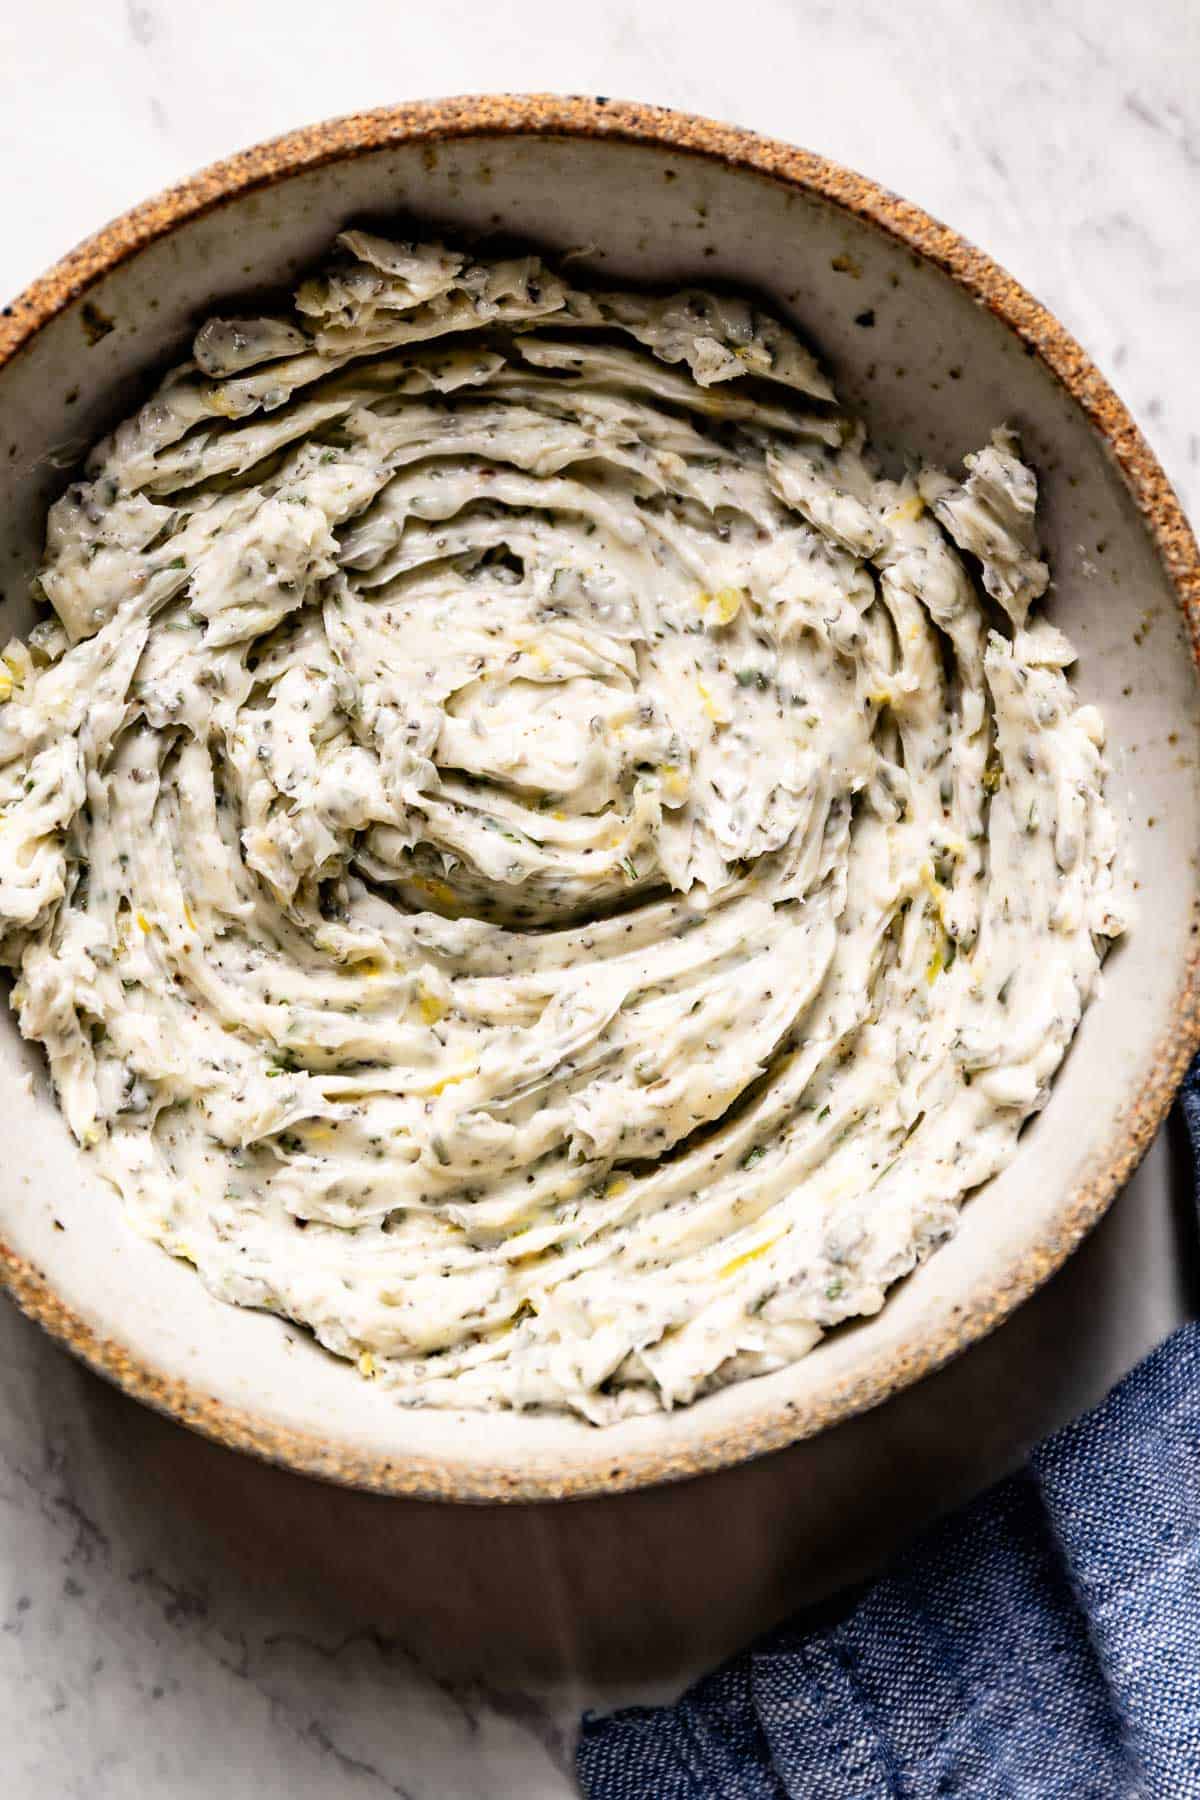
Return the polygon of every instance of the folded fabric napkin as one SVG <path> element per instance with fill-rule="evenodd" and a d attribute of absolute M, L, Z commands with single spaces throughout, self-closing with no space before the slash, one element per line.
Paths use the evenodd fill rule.
<path fill-rule="evenodd" d="M 1046 1441 L 1022 1470 L 926 1534 L 878 1582 L 852 1601 L 780 1628 L 669 1706 L 584 1720 L 577 1770 L 588 1800 L 1036 1800 L 1200 1800 L 1200 1324 L 1189 1322 L 1128 1376 L 1099 1408 Z M 1181 1101 L 1200 1169 L 1200 1058 L 1186 1081 Z"/>

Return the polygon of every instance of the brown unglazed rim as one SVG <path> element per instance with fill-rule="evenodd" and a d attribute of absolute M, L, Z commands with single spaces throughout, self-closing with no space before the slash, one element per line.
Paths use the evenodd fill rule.
<path fill-rule="evenodd" d="M 1010 328 L 1066 388 L 1107 443 L 1174 588 L 1200 664 L 1200 558 L 1194 538 L 1164 473 L 1120 400 L 1060 323 L 990 258 L 910 202 L 812 153 L 720 123 L 659 108 L 595 97 L 477 96 L 405 104 L 306 127 L 226 159 L 128 212 L 71 252 L 0 314 L 0 368 L 75 299 L 118 266 L 179 227 L 233 199 L 329 163 L 396 146 L 494 136 L 602 139 L 672 150 L 748 171 L 834 203 L 934 263 Z M 1196 923 L 1168 1029 L 1155 1051 L 1150 1072 L 1083 1179 L 1064 1197 L 1055 1222 L 1013 1265 L 987 1278 L 965 1296 L 939 1334 L 877 1359 L 821 1396 L 801 1403 L 765 1396 L 744 1421 L 715 1425 L 683 1448 L 644 1446 L 619 1458 L 603 1453 L 603 1438 L 573 1466 L 573 1453 L 529 1459 L 519 1471 L 480 1459 L 474 1467 L 450 1466 L 429 1453 L 392 1460 L 328 1443 L 229 1406 L 195 1384 L 146 1365 L 115 1339 L 103 1336 L 63 1304 L 42 1272 L 0 1243 L 0 1276 L 21 1308 L 93 1368 L 134 1396 L 220 1443 L 314 1476 L 381 1493 L 463 1501 L 538 1500 L 612 1492 L 694 1476 L 785 1446 L 879 1404 L 990 1332 L 1054 1273 L 1107 1208 L 1151 1141 L 1200 1038 L 1200 962 Z"/>

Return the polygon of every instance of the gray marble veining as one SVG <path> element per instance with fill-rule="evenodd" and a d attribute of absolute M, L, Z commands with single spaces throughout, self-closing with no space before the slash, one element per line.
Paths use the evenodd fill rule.
<path fill-rule="evenodd" d="M 859 1518 L 860 1570 L 923 1515 L 970 1489 L 995 1452 L 985 1425 L 955 1452 L 938 1440 L 937 1419 L 980 1381 L 1000 1408 L 1020 1406 L 1020 1364 L 1051 1332 L 1083 1334 L 1094 1389 L 1140 1352 L 1188 1303 L 1178 1284 L 1164 1149 L 1072 1273 L 1066 1311 L 1029 1313 L 870 1433 L 693 1488 L 557 1512 L 458 1512 L 342 1494 L 230 1456 L 134 1406 L 77 1368 L 7 1306 L 0 1307 L 0 1769 L 6 1795 L 104 1800 L 401 1795 L 420 1800 L 551 1800 L 571 1793 L 571 1734 L 580 1708 L 621 1692 L 664 1693 L 812 1588 L 823 1547 L 788 1539 L 787 1480 L 818 1478 L 840 1456 L 875 1456 L 916 1474 L 884 1525 Z M 1148 0 L 1139 8 L 1064 0 L 933 0 L 919 12 L 876 1 L 766 0 L 731 31 L 729 9 L 700 0 L 610 1 L 587 13 L 538 0 L 513 10 L 466 0 L 450 14 L 363 2 L 353 32 L 329 47 L 326 9 L 233 0 L 184 9 L 161 0 L 47 1 L 0 15 L 0 166 L 7 175 L 0 287 L 11 292 L 102 219 L 222 152 L 306 120 L 418 93 L 539 87 L 623 94 L 707 112 L 810 145 L 886 181 L 983 244 L 1062 317 L 1117 383 L 1188 504 L 1200 505 L 1200 361 L 1193 344 L 1200 289 L 1200 14 L 1189 0 Z M 1135 1257 L 1145 1282 L 1116 1321 L 1096 1320 L 1091 1302 Z M 1065 1410 L 1095 1396 L 1086 1384 L 1063 1387 Z"/>
<path fill-rule="evenodd" d="M 323 1797 L 332 1792 L 394 1794 L 420 1800 L 564 1793 L 575 1697 L 563 1691 L 554 1705 L 474 1679 L 433 1681 L 410 1650 L 374 1622 L 368 1596 L 338 1581 L 337 1556 L 311 1561 L 288 1553 L 298 1525 L 285 1493 L 269 1500 L 272 1484 L 291 1489 L 336 1531 L 342 1496 L 267 1470 L 252 1469 L 250 1509 L 240 1460 L 197 1443 L 84 1374 L 7 1307 L 0 1316 L 0 1541 L 4 1548 L 0 1611 L 0 1754 L 6 1793 L 120 1800 L 162 1795 L 199 1800 L 220 1792 Z M 379 1518 L 381 1505 L 352 1497 L 352 1504 Z M 375 1552 L 387 1556 L 387 1532 L 379 1532 Z"/>

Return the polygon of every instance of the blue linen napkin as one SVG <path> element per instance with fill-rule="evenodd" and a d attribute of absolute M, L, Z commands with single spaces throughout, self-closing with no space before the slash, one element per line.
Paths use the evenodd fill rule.
<path fill-rule="evenodd" d="M 778 1630 L 699 1683 L 674 1706 L 584 1719 L 576 1766 L 587 1800 L 1135 1800 L 1200 1800 L 1200 1323 L 1187 1323 L 1124 1380 L 1102 1405 L 1040 1446 L 1024 1469 L 924 1535 L 867 1591 Z M 1200 1058 L 1183 1085 L 1182 1106 L 1200 1171 Z"/>

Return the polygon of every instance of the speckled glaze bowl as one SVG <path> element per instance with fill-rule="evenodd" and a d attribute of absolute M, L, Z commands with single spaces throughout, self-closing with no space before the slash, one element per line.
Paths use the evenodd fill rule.
<path fill-rule="evenodd" d="M 220 1441 L 320 1476 L 374 1490 L 459 1500 L 538 1499 L 610 1491 L 697 1474 L 779 1447 L 874 1405 L 990 1331 L 1061 1264 L 1104 1211 L 1148 1144 L 1197 1041 L 1197 908 L 1200 574 L 1196 545 L 1163 474 L 1119 401 L 1059 324 L 987 257 L 907 202 L 811 154 L 698 118 L 595 98 L 484 97 L 398 107 L 308 128 L 217 165 L 106 227 L 37 282 L 0 316 L 0 636 L 29 624 L 28 580 L 38 555 L 45 510 L 86 445 L 132 407 L 210 309 L 291 281 L 347 221 L 412 218 L 453 231 L 504 231 L 559 250 L 585 249 L 597 270 L 633 280 L 726 279 L 760 290 L 801 325 L 881 448 L 952 462 L 1005 419 L 1016 425 L 1044 483 L 1044 532 L 1056 577 L 1052 612 L 1081 650 L 1075 679 L 1109 721 L 1112 789 L 1140 874 L 1138 922 L 1114 954 L 1044 1113 L 1029 1127 L 1013 1165 L 966 1205 L 957 1237 L 896 1290 L 877 1319 L 837 1332 L 796 1367 L 713 1395 L 684 1410 L 598 1431 L 566 1418 L 408 1412 L 280 1319 L 221 1306 L 186 1267 L 135 1236 L 70 1142 L 36 1053 L 0 1019 L 0 1273 L 19 1305 L 92 1366 L 141 1399 Z"/>

